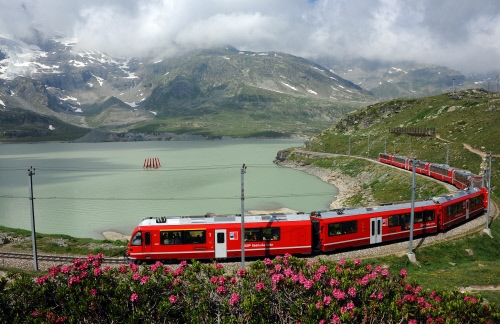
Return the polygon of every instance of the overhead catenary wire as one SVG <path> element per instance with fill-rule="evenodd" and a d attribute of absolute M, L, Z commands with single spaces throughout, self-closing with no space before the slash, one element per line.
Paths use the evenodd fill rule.
<path fill-rule="evenodd" d="M 219 169 L 221 170 L 225 170 L 233 168 L 238 168 L 241 166 L 234 164 L 230 164 L 226 165 L 197 166 L 183 167 L 163 167 L 160 169 L 154 169 L 144 170 L 143 168 L 109 167 L 94 167 L 96 168 L 88 167 L 77 167 L 79 168 L 63 167 L 37 166 L 37 170 L 51 172 L 108 172 L 112 171 L 117 172 L 163 172 L 186 171 L 192 171 L 215 170 Z M 0 166 L 0 171 L 25 171 L 27 167 L 21 167 L 17 166 L 13 167 Z M 251 165 L 253 168 L 257 168 L 266 169 L 266 168 L 279 169 L 276 165 L 262 164 Z"/>
<path fill-rule="evenodd" d="M 184 200 L 221 200 L 240 199 L 239 196 L 220 196 L 216 197 L 173 197 L 151 198 L 134 198 L 112 197 L 35 197 L 36 200 L 82 200 L 109 201 L 161 201 Z M 333 194 L 330 192 L 315 192 L 317 193 L 294 194 L 272 195 L 268 195 L 246 196 L 246 199 L 260 199 L 277 198 L 298 197 L 321 196 L 329 196 Z M 24 199 L 30 198 L 27 196 L 20 196 L 4 195 L 0 197 L 1 198 Z"/>

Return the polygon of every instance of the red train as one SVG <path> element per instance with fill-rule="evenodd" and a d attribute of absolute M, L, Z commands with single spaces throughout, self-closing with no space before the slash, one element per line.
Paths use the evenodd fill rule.
<path fill-rule="evenodd" d="M 290 254 L 309 254 L 327 252 L 350 247 L 370 245 L 409 237 L 411 207 L 411 203 L 395 203 L 380 206 L 366 207 L 359 207 L 313 212 L 309 214 L 273 214 L 254 216 L 245 216 L 245 229 L 243 234 L 245 242 L 245 256 L 256 257 Z M 165 261 L 183 259 L 220 259 L 241 257 L 241 219 L 240 215 L 222 216 L 208 214 L 204 216 L 190 216 L 146 218 L 134 229 L 126 253 L 128 260 L 136 262 L 159 260 Z M 476 186 L 480 177 L 463 170 L 425 162 L 416 166 L 417 172 L 454 184 L 461 189 L 468 183 L 468 188 L 452 194 L 438 196 L 424 201 L 415 201 L 413 234 L 417 236 L 439 232 L 478 216 L 487 208 L 487 190 L 481 186 Z M 381 154 L 379 161 L 411 170 L 412 161 L 404 157 Z"/>
<path fill-rule="evenodd" d="M 456 168 L 442 164 L 438 164 L 417 160 L 416 161 L 416 173 L 417 173 L 429 176 L 444 182 L 450 183 L 460 189 L 473 188 L 479 188 L 483 187 L 483 176 L 476 175 L 469 171 Z M 413 159 L 407 157 L 392 155 L 384 153 L 379 153 L 379 161 L 391 165 L 411 171 L 413 170 Z"/>

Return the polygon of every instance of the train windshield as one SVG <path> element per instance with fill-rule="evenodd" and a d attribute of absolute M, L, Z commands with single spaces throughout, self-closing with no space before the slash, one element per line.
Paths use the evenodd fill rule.
<path fill-rule="evenodd" d="M 131 245 L 134 246 L 141 246 L 142 244 L 142 234 L 140 230 L 139 232 L 135 233 L 131 240 Z"/>

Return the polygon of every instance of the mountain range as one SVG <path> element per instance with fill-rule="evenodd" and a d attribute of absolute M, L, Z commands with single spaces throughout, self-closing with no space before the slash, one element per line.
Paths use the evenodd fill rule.
<path fill-rule="evenodd" d="M 92 130 L 112 134 L 113 140 L 161 139 L 171 139 L 183 133 L 208 137 L 276 137 L 309 136 L 331 126 L 334 121 L 349 112 L 393 96 L 404 96 L 409 82 L 416 90 L 408 90 L 415 96 L 449 91 L 451 79 L 458 86 L 463 86 L 467 78 L 458 72 L 442 67 L 423 67 L 416 69 L 411 63 L 396 69 L 380 62 L 361 61 L 343 62 L 323 60 L 320 64 L 285 53 L 241 51 L 231 46 L 193 51 L 175 58 L 118 58 L 94 51 L 76 50 L 76 41 L 59 34 L 53 34 L 49 37 L 40 35 L 30 41 L 0 37 L 0 141 L 32 140 L 72 140 L 83 136 Z"/>

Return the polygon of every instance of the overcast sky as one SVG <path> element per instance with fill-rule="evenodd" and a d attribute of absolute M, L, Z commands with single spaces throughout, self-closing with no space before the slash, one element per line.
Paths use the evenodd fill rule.
<path fill-rule="evenodd" d="M 338 58 L 363 57 L 374 59 L 399 60 L 416 60 L 423 63 L 443 65 L 466 73 L 473 72 L 500 71 L 500 0 L 494 0 L 132 0 L 0 0 L 0 35 L 27 36 L 33 27 L 45 30 L 57 31 L 75 37 L 82 48 L 98 50 L 111 55 L 128 56 L 153 55 L 157 57 L 174 55 L 186 50 L 231 45 L 241 50 L 260 51 L 279 51 L 312 59 L 331 56 Z"/>

